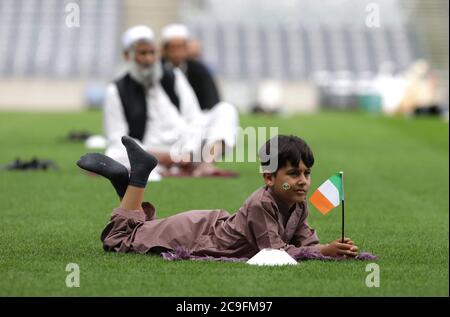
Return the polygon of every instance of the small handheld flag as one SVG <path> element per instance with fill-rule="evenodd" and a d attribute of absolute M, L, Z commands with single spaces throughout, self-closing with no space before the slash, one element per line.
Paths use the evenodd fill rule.
<path fill-rule="evenodd" d="M 323 214 L 327 213 L 339 205 L 343 196 L 342 176 L 341 173 L 336 173 L 327 180 L 314 192 L 310 198 L 311 204 Z"/>
<path fill-rule="evenodd" d="M 341 203 L 342 209 L 342 241 L 344 241 L 344 187 L 343 182 L 344 174 L 341 170 L 341 172 L 337 173 L 332 176 L 321 185 L 319 187 L 312 195 L 309 200 L 312 205 L 323 214 L 326 214 Z"/>

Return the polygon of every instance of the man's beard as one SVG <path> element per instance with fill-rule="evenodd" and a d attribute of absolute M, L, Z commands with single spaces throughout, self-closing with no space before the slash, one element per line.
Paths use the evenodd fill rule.
<path fill-rule="evenodd" d="M 144 86 L 144 87 L 149 88 L 153 86 L 161 79 L 162 75 L 162 69 L 161 64 L 157 61 L 152 65 L 148 66 L 144 66 L 140 65 L 133 59 L 129 63 L 129 72 L 131 77 L 136 81 Z"/>

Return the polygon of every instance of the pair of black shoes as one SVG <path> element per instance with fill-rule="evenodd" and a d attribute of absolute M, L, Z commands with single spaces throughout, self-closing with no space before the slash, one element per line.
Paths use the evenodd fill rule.
<path fill-rule="evenodd" d="M 11 163 L 5 166 L 4 168 L 8 170 L 48 170 L 52 169 L 53 170 L 58 170 L 58 167 L 53 161 L 49 160 L 44 160 L 36 158 L 33 158 L 29 161 L 18 158 Z"/>

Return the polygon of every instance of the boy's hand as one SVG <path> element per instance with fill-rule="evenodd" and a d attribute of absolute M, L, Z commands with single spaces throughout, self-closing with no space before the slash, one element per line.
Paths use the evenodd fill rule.
<path fill-rule="evenodd" d="M 342 242 L 346 244 L 354 245 L 354 243 L 350 238 L 344 237 L 344 241 L 342 241 L 342 238 L 335 240 L 337 242 L 343 243 Z"/>
<path fill-rule="evenodd" d="M 344 238 L 344 243 L 342 243 L 342 239 L 338 239 L 330 243 L 325 245 L 321 245 L 320 250 L 322 254 L 326 256 L 339 257 L 356 257 L 358 248 L 350 238 Z"/>

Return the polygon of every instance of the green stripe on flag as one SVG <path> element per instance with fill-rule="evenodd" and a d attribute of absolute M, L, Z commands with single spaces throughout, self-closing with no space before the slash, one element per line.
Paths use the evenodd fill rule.
<path fill-rule="evenodd" d="M 333 183 L 334 186 L 338 189 L 339 193 L 339 199 L 342 200 L 342 190 L 341 175 L 340 173 L 336 173 L 336 174 L 329 178 L 329 181 Z"/>

